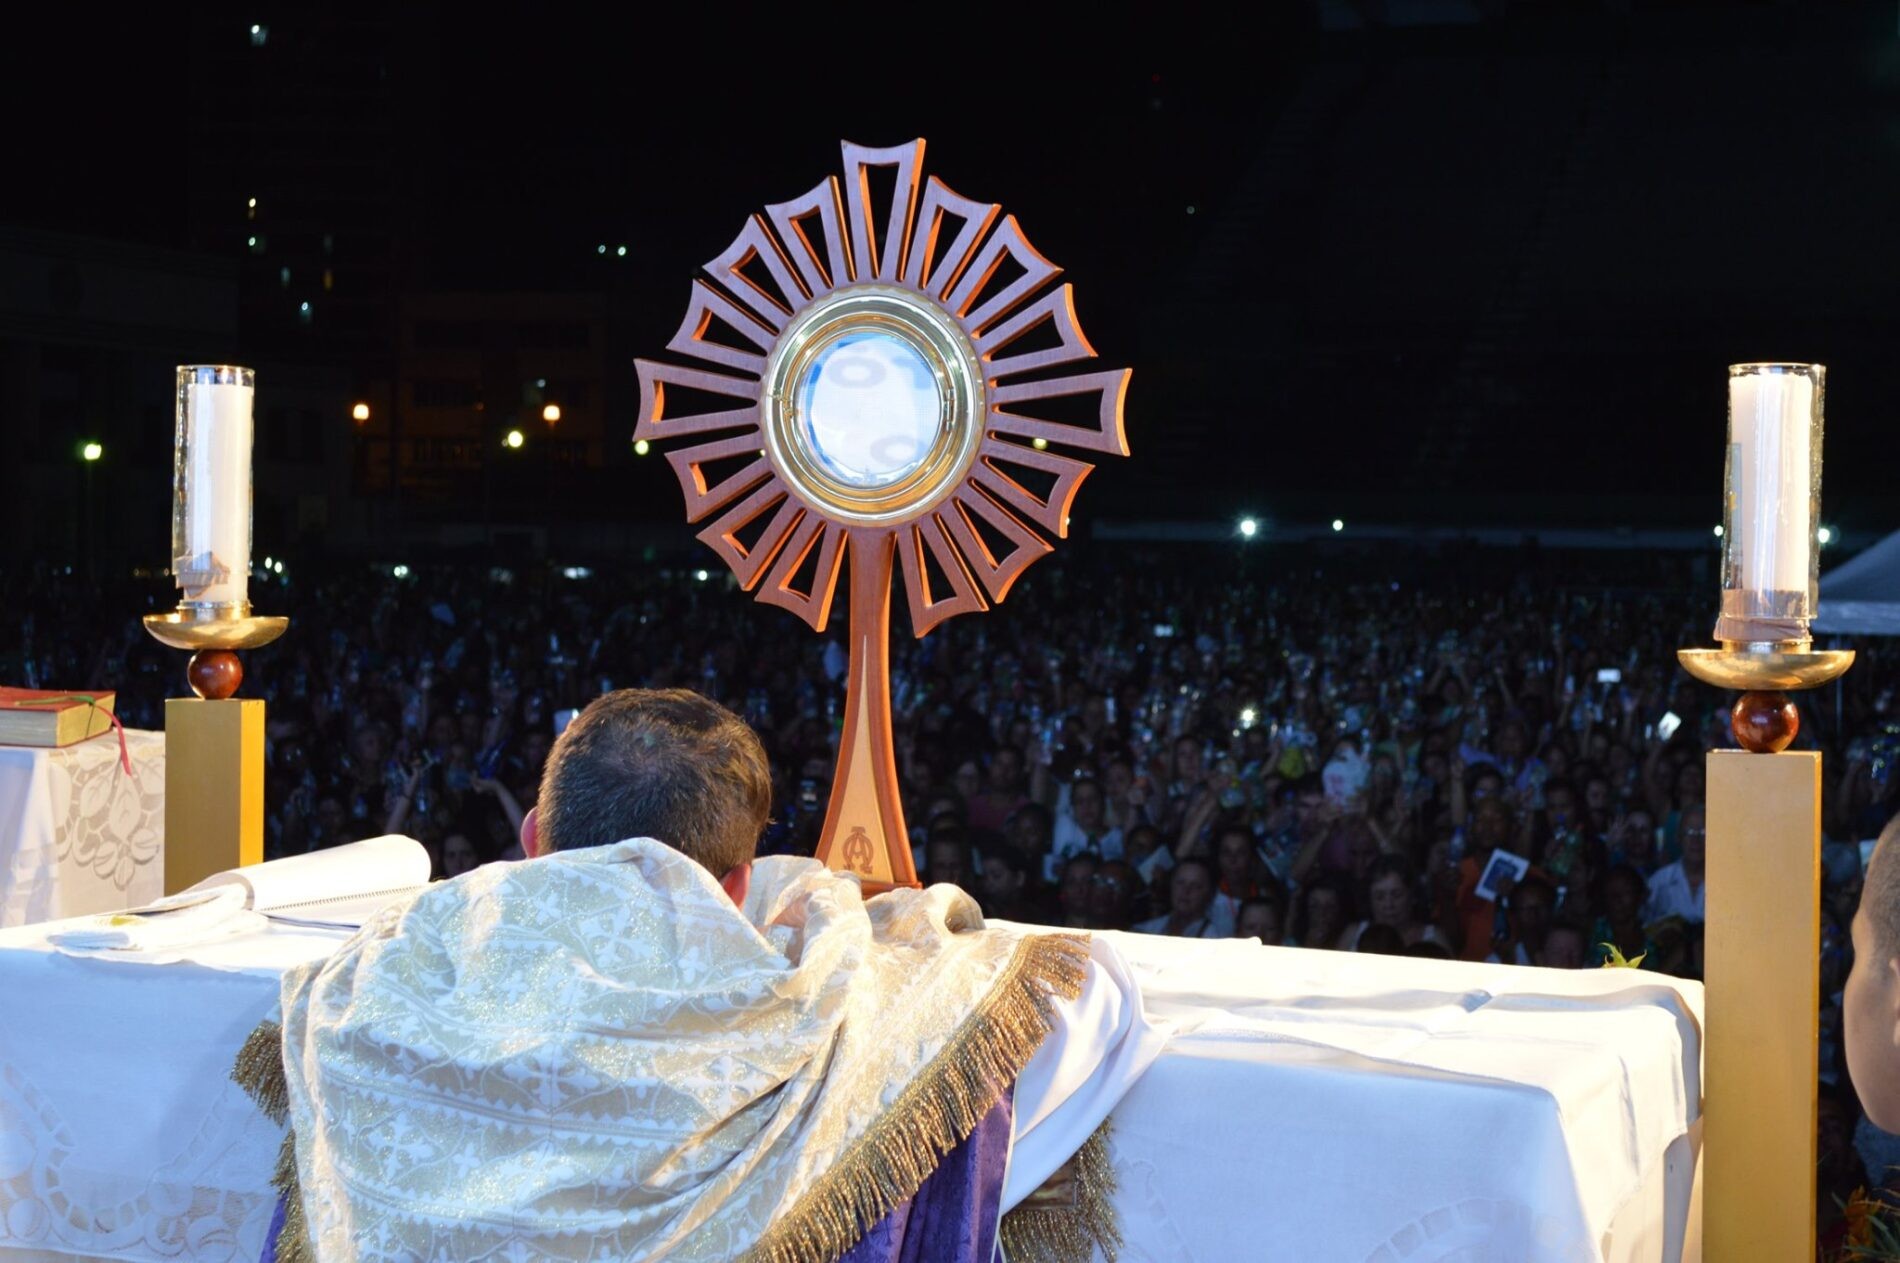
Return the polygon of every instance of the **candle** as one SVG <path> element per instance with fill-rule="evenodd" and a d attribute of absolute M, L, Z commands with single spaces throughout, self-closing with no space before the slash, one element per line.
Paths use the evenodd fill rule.
<path fill-rule="evenodd" d="M 1747 364 L 1731 366 L 1723 611 L 1721 638 L 1733 640 L 1786 640 L 1806 636 L 1806 620 L 1812 618 L 1820 404 L 1824 368 L 1816 364 Z"/>
<path fill-rule="evenodd" d="M 254 376 L 251 369 L 221 366 L 186 366 L 178 369 L 173 565 L 175 579 L 189 605 L 227 607 L 235 617 L 246 612 L 250 563 Z"/>

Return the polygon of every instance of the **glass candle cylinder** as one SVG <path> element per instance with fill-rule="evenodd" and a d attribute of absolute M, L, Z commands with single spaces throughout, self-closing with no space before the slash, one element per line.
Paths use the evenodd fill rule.
<path fill-rule="evenodd" d="M 1818 588 L 1818 540 L 1825 367 L 1819 364 L 1747 363 L 1729 368 L 1729 425 L 1725 488 L 1722 595 L 1715 637 L 1724 642 L 1783 644 L 1807 640 Z"/>
<path fill-rule="evenodd" d="M 183 594 L 182 607 L 208 617 L 241 617 L 247 615 L 251 544 L 254 371 L 244 367 L 200 365 L 177 368 L 173 534 L 173 574 Z"/>

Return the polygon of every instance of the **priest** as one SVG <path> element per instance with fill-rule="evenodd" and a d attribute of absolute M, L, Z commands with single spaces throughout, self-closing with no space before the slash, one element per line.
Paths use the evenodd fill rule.
<path fill-rule="evenodd" d="M 754 858 L 771 800 L 771 774 L 757 737 L 732 713 L 691 692 L 622 690 L 599 698 L 568 725 L 548 758 L 539 805 L 522 822 L 523 862 L 487 866 L 384 909 L 332 957 L 285 975 L 280 1026 L 259 1027 L 239 1074 L 291 1126 L 278 1176 L 283 1195 L 267 1258 L 748 1259 L 783 1261 L 937 1259 L 989 1263 L 1004 1209 L 1019 1253 L 1081 1257 L 1114 1243 L 1103 1123 L 1122 1093 L 1161 1049 L 1126 967 L 1107 944 L 1023 927 L 987 927 L 971 898 L 950 885 L 863 899 L 856 881 L 804 858 Z"/>

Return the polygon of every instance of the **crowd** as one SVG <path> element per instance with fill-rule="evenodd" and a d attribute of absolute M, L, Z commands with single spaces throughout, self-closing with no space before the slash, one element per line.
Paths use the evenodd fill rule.
<path fill-rule="evenodd" d="M 904 806 L 921 877 L 966 887 L 990 914 L 1053 924 L 1574 968 L 1615 961 L 1696 978 L 1701 968 L 1705 834 L 1703 751 L 1728 744 L 1726 698 L 1677 669 L 1675 649 L 1709 642 L 1715 582 L 1672 561 L 1593 583 L 1576 566 L 1508 553 L 1415 557 L 1237 559 L 1176 554 L 1044 562 L 994 615 L 955 619 L 920 641 L 897 630 L 892 687 Z M 563 714 L 614 686 L 691 687 L 722 701 L 760 731 L 780 784 L 764 852 L 810 853 L 823 817 L 843 699 L 843 610 L 823 637 L 735 590 L 721 570 L 417 567 L 398 578 L 387 565 L 277 582 L 262 599 L 293 618 L 289 637 L 248 657 L 247 695 L 268 697 L 268 850 L 291 854 L 390 831 L 422 839 L 445 877 L 516 853 L 516 832 Z M 1838 1008 L 1865 842 L 1900 808 L 1900 712 L 1893 693 L 1896 646 L 1869 642 L 1839 687 L 1804 696 L 1800 745 L 1825 747 L 1824 1081 L 1843 1091 Z M 182 666 L 97 590 L 44 579 L 15 606 L 31 610 L 14 678 L 113 683 L 127 723 L 156 727 Z"/>

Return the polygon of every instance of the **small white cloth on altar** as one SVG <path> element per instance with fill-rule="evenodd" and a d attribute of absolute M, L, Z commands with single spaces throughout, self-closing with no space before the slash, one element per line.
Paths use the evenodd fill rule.
<path fill-rule="evenodd" d="M 83 918 L 49 934 L 48 941 L 62 951 L 166 952 L 262 929 L 267 923 L 265 916 L 248 909 L 245 891 L 234 884 L 210 889 L 194 889 L 161 899 L 141 908 Z"/>

